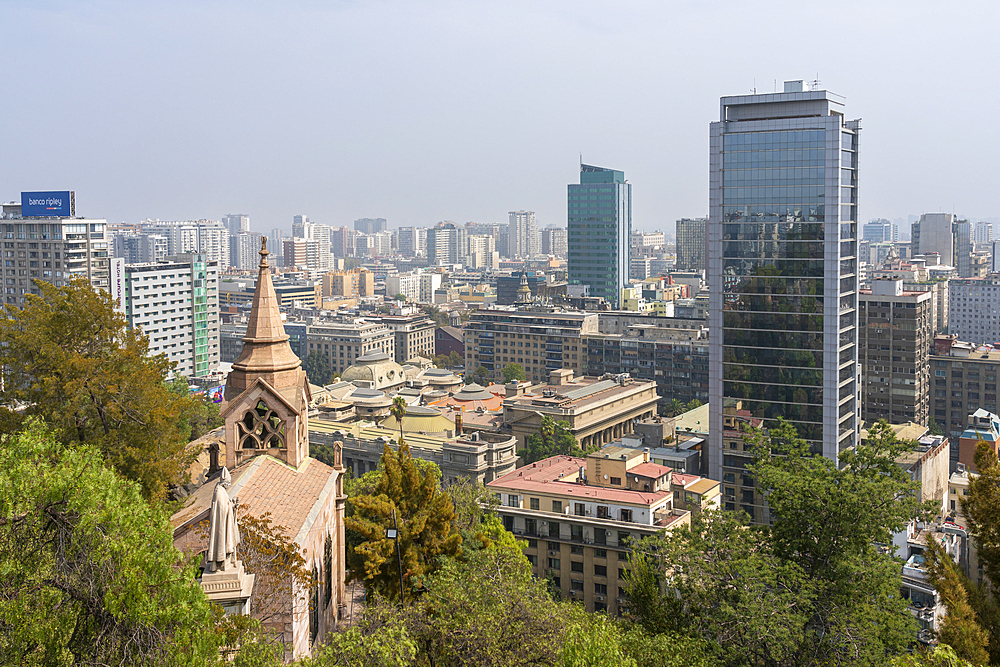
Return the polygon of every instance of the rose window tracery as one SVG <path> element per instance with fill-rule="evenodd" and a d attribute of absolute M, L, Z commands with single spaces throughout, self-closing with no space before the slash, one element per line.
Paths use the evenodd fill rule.
<path fill-rule="evenodd" d="M 243 418 L 237 424 L 239 435 L 239 441 L 241 449 L 254 449 L 285 448 L 285 423 L 277 415 L 264 401 L 260 400 L 254 408 L 246 411 Z"/>

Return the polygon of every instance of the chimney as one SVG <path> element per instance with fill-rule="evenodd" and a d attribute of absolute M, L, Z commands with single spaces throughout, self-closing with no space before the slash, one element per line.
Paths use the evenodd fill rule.
<path fill-rule="evenodd" d="M 648 448 L 644 448 L 643 451 L 643 461 L 644 463 L 648 463 L 650 459 L 650 449 Z"/>
<path fill-rule="evenodd" d="M 463 414 L 461 410 L 455 414 L 455 431 L 457 437 L 463 434 Z"/>

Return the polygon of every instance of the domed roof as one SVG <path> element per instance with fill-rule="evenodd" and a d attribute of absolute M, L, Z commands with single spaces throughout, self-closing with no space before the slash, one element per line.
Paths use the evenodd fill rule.
<path fill-rule="evenodd" d="M 388 354 L 379 350 L 369 352 L 357 358 L 356 363 L 364 363 L 389 360 L 390 358 Z"/>
<path fill-rule="evenodd" d="M 375 351 L 358 357 L 352 365 L 345 369 L 341 376 L 341 380 L 347 382 L 362 382 L 376 389 L 399 386 L 405 382 L 405 374 L 401 366 L 393 360 L 385 352 Z"/>
<path fill-rule="evenodd" d="M 479 400 L 489 400 L 494 398 L 494 394 L 488 391 L 483 387 L 476 383 L 466 385 L 457 393 L 452 397 L 456 400 L 464 401 Z"/>

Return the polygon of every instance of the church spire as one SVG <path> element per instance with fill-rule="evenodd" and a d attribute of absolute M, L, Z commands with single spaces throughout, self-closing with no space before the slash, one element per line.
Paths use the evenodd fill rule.
<path fill-rule="evenodd" d="M 292 351 L 282 323 L 278 300 L 272 283 L 270 266 L 267 260 L 269 253 L 266 247 L 266 237 L 262 237 L 258 278 L 242 350 L 236 361 L 227 381 L 225 400 L 230 400 L 247 388 L 257 377 L 261 377 L 276 389 L 298 385 L 301 361 Z"/>

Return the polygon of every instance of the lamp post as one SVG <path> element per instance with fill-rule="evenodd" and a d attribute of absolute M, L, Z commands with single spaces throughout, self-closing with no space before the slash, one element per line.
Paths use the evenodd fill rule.
<path fill-rule="evenodd" d="M 400 583 L 400 595 L 401 605 L 405 607 L 405 601 L 403 587 L 403 575 L 398 534 L 398 525 L 396 519 L 396 514 L 395 507 L 393 507 L 392 518 L 393 516 L 393 528 L 387 529 L 386 532 L 386 537 L 389 539 L 394 539 L 397 553 L 398 570 Z"/>

